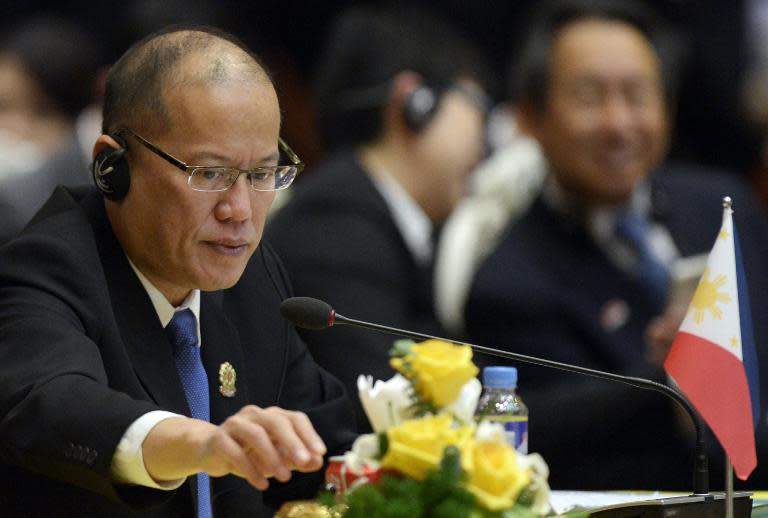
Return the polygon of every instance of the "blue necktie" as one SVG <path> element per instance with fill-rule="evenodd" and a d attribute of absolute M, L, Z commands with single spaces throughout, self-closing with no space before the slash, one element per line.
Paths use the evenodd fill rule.
<path fill-rule="evenodd" d="M 191 412 L 192 417 L 206 421 L 210 421 L 208 385 L 207 376 L 202 363 L 197 337 L 196 317 L 191 310 L 187 309 L 175 313 L 166 330 L 174 349 L 173 353 L 176 365 Z M 198 518 L 212 518 L 209 474 L 200 472 L 197 476 L 197 488 Z"/>
<path fill-rule="evenodd" d="M 670 281 L 670 275 L 668 269 L 653 253 L 648 242 L 648 225 L 646 220 L 635 214 L 628 213 L 620 217 L 615 228 L 616 235 L 631 247 L 637 257 L 636 274 L 641 284 L 649 293 L 654 301 L 661 307 L 665 304 Z"/>

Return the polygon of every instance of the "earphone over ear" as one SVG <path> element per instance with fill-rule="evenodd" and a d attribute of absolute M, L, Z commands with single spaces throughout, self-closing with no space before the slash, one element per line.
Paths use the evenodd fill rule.
<path fill-rule="evenodd" d="M 439 98 L 437 90 L 423 84 L 407 95 L 403 101 L 403 117 L 408 127 L 413 131 L 418 132 L 425 128 L 434 115 L 438 108 Z M 369 87 L 340 93 L 336 102 L 338 107 L 345 111 L 354 111 L 374 108 L 382 106 L 386 103 L 391 89 L 391 83 L 387 82 Z"/>
<path fill-rule="evenodd" d="M 119 148 L 108 147 L 99 152 L 95 158 L 91 167 L 93 180 L 96 186 L 106 198 L 115 201 L 121 200 L 127 195 L 130 185 L 130 176 L 128 163 L 124 156 L 127 151 L 127 147 L 125 141 L 117 135 L 109 134 L 120 146 Z"/>
<path fill-rule="evenodd" d="M 438 104 L 438 97 L 435 91 L 431 88 L 427 86 L 420 86 L 405 98 L 403 109 L 403 115 L 407 125 L 414 131 L 419 132 L 427 125 L 434 115 L 437 110 Z"/>

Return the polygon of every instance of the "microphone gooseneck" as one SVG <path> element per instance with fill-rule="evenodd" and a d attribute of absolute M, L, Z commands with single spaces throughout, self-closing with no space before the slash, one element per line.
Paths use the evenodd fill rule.
<path fill-rule="evenodd" d="M 679 404 L 687 412 L 695 427 L 696 439 L 694 458 L 693 495 L 707 495 L 709 491 L 708 461 L 704 436 L 704 427 L 697 413 L 691 404 L 680 392 L 663 384 L 648 379 L 626 376 L 584 367 L 458 341 L 349 318 L 339 314 L 327 303 L 311 297 L 295 297 L 284 300 L 280 308 L 281 315 L 298 327 L 307 329 L 322 330 L 337 324 L 345 324 L 374 330 L 400 336 L 422 340 L 435 339 L 459 345 L 469 346 L 476 352 L 551 368 L 582 374 L 602 379 L 618 382 L 638 388 L 657 392 L 665 395 Z"/>

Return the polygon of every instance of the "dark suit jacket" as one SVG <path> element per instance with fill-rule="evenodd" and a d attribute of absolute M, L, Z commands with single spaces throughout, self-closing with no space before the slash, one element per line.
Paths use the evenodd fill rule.
<path fill-rule="evenodd" d="M 665 382 L 663 370 L 651 367 L 645 358 L 644 329 L 661 309 L 646 297 L 634 279 L 616 268 L 586 233 L 582 225 L 554 213 L 539 198 L 525 216 L 508 230 L 496 249 L 481 266 L 473 283 L 465 312 L 469 332 L 473 341 L 539 357 Z M 614 488 L 691 489 L 692 440 L 683 439 L 676 429 L 670 403 L 658 394 L 574 374 L 519 364 L 521 392 L 530 409 L 530 450 L 541 452 L 550 465 L 553 487 L 596 489 Z M 721 198 L 731 194 L 750 288 L 757 348 L 768 335 L 766 314 L 768 287 L 768 229 L 764 216 L 745 187 L 724 176 L 695 174 L 682 170 L 666 170 L 653 180 L 653 216 L 665 225 L 683 257 L 710 252 L 722 221 Z M 713 462 L 713 482 L 722 476 L 718 463 Z M 627 320 L 614 329 L 609 323 L 621 323 L 623 311 Z M 768 358 L 762 354 L 763 372 Z"/>
<path fill-rule="evenodd" d="M 303 181 L 298 180 L 294 196 L 267 225 L 267 236 L 285 263 L 297 295 L 315 297 L 326 300 L 342 315 L 428 333 L 440 333 L 431 305 L 431 272 L 418 266 L 398 230 L 387 205 L 352 152 L 342 152 L 331 158 Z M 389 364 L 388 352 L 397 337 L 366 330 L 340 326 L 326 331 L 303 331 L 302 335 L 317 362 L 339 378 L 344 383 L 357 405 L 360 430 L 371 430 L 359 404 L 356 381 L 359 374 L 371 374 L 376 379 L 389 379 L 394 373 Z"/>
<path fill-rule="evenodd" d="M 122 434 L 135 419 L 151 410 L 163 409 L 190 415 L 172 357 L 172 350 L 149 298 L 128 263 L 107 222 L 102 199 L 92 187 L 74 190 L 58 189 L 23 234 L 0 250 L 0 419 L 0 508 L 4 516 L 194 516 L 194 476 L 178 490 L 168 492 L 115 485 L 109 477 L 111 459 Z M 247 404 L 305 410 L 332 452 L 342 452 L 352 439 L 352 409 L 340 383 L 316 366 L 292 327 L 279 317 L 278 304 L 290 294 L 285 274 L 270 248 L 259 246 L 237 286 L 222 292 L 203 293 L 201 299 L 202 355 L 210 383 L 211 421 L 218 424 Z M 293 484 L 276 484 L 264 495 L 234 475 L 212 480 L 213 507 L 218 516 L 271 516 L 270 505 L 278 505 L 285 497 L 311 496 L 320 486 L 322 473 L 294 476 Z M 237 372 L 236 396 L 227 399 L 219 393 L 218 366 L 227 360 Z"/>

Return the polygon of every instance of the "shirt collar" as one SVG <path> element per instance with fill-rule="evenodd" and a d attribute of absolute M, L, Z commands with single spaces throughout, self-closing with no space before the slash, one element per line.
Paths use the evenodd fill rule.
<path fill-rule="evenodd" d="M 581 204 L 561 186 L 553 175 L 549 173 L 542 194 L 543 202 L 567 221 L 572 221 L 577 225 L 581 225 L 594 241 L 621 269 L 628 270 L 633 269 L 636 259 L 634 253 L 627 245 L 616 238 L 615 227 L 619 218 L 624 213 L 632 213 L 646 220 L 649 225 L 648 243 L 651 251 L 658 260 L 669 267 L 681 256 L 669 231 L 662 225 L 652 221 L 652 199 L 650 183 L 646 181 L 636 188 L 628 202 L 621 206 L 608 208 L 588 209 Z"/>
<path fill-rule="evenodd" d="M 633 193 L 629 201 L 623 206 L 588 209 L 565 190 L 553 175 L 549 174 L 545 183 L 542 195 L 544 202 L 557 213 L 582 222 L 589 233 L 598 241 L 604 241 L 608 236 L 613 234 L 616 223 L 621 214 L 628 212 L 633 213 L 649 221 L 651 209 L 651 196 L 650 187 L 647 182 L 640 185 Z"/>
<path fill-rule="evenodd" d="M 200 289 L 194 289 L 190 293 L 178 307 L 174 307 L 166 298 L 142 273 L 129 258 L 129 263 L 148 295 L 151 301 L 162 326 L 164 328 L 168 325 L 176 312 L 190 309 L 195 316 L 198 344 L 200 344 L 201 335 L 200 330 Z"/>
<path fill-rule="evenodd" d="M 418 204 L 397 181 L 385 174 L 371 175 L 372 181 L 390 209 L 393 219 L 403 238 L 409 250 L 419 264 L 423 266 L 427 265 L 431 262 L 433 254 L 432 234 L 433 228 L 432 222 Z"/>

